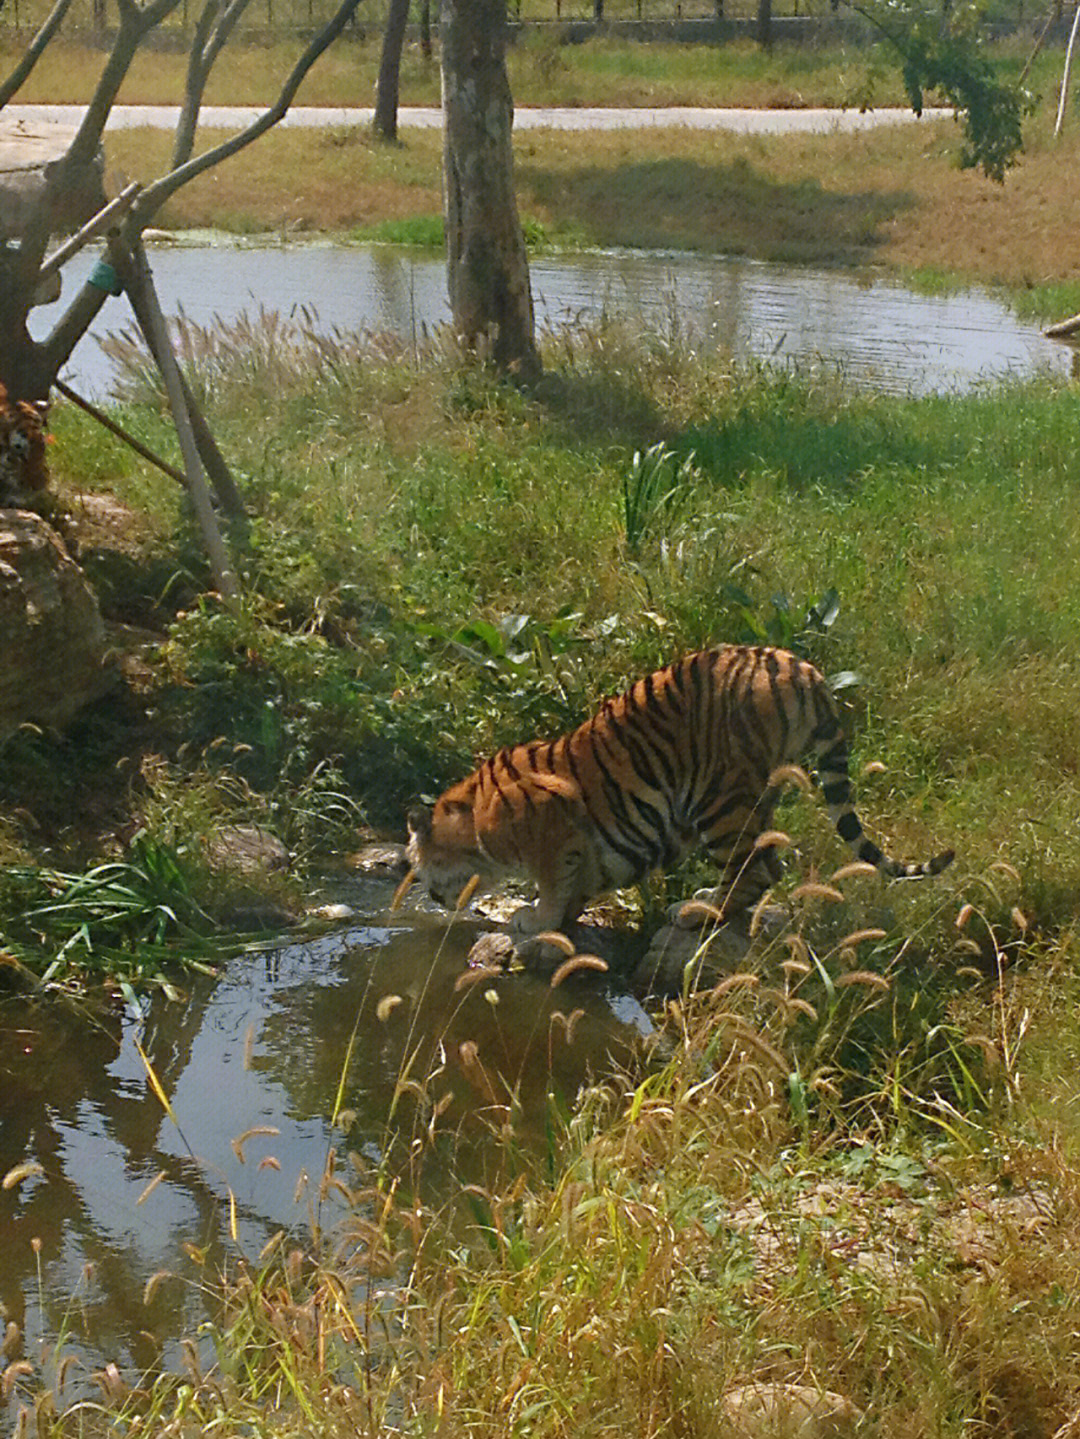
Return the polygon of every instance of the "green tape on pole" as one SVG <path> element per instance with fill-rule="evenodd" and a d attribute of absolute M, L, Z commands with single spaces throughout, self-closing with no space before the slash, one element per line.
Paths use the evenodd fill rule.
<path fill-rule="evenodd" d="M 103 260 L 97 260 L 88 278 L 88 283 L 112 295 L 118 295 L 122 293 L 123 288 L 116 271 L 112 265 Z"/>

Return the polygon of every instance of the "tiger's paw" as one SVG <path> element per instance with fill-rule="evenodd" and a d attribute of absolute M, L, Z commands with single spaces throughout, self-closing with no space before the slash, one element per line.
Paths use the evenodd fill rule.
<path fill-rule="evenodd" d="M 575 955 L 577 947 L 566 935 L 556 931 L 545 931 L 514 940 L 515 956 L 527 969 L 553 970 Z"/>

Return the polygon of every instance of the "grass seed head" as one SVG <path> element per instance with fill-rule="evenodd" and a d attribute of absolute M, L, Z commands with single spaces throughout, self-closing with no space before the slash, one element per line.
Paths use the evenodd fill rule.
<path fill-rule="evenodd" d="M 846 879 L 861 876 L 875 876 L 878 872 L 874 866 L 864 861 L 852 861 L 838 868 L 831 877 L 831 884 L 838 884 Z"/>
<path fill-rule="evenodd" d="M 845 897 L 842 892 L 833 886 L 816 881 L 809 881 L 794 888 L 789 897 L 793 900 L 800 899 L 804 900 L 821 899 L 831 903 L 844 903 Z"/>
<path fill-rule="evenodd" d="M 715 905 L 699 900 L 691 900 L 682 905 L 678 911 L 678 918 L 680 923 L 689 928 L 696 925 L 721 924 L 724 918 L 722 910 Z"/>
<path fill-rule="evenodd" d="M 454 908 L 457 913 L 466 907 L 480 884 L 480 874 L 474 874 L 467 882 L 457 897 Z"/>
<path fill-rule="evenodd" d="M 865 970 L 861 971 L 853 971 L 836 978 L 835 983 L 837 988 L 847 987 L 859 985 L 879 990 L 886 991 L 891 988 L 889 980 L 873 972 Z"/>
<path fill-rule="evenodd" d="M 553 974 L 550 983 L 550 988 L 555 989 L 570 975 L 580 970 L 587 969 L 606 973 L 609 967 L 607 963 L 598 956 L 587 954 L 577 954 L 560 965 Z"/>
<path fill-rule="evenodd" d="M 572 957 L 576 951 L 575 945 L 566 935 L 558 931 L 542 931 L 535 936 L 536 940 L 561 950 L 568 957 Z"/>
<path fill-rule="evenodd" d="M 770 788 L 782 788 L 789 784 L 793 785 L 808 794 L 812 793 L 814 787 L 809 775 L 801 766 L 790 764 L 785 764 L 774 769 L 769 776 L 768 783 Z"/>
<path fill-rule="evenodd" d="M 410 869 L 397 886 L 391 901 L 390 908 L 391 912 L 396 911 L 402 903 L 405 896 L 417 877 L 415 869 Z"/>

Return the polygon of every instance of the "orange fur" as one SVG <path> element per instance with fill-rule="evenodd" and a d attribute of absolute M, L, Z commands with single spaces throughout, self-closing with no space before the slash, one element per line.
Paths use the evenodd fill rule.
<path fill-rule="evenodd" d="M 39 494 L 48 487 L 49 477 L 46 459 L 46 442 L 42 413 L 30 402 L 10 400 L 5 387 L 0 383 L 0 505 L 17 505 Z"/>
<path fill-rule="evenodd" d="M 500 751 L 440 797 L 432 811 L 417 809 L 409 814 L 409 860 L 433 897 L 449 904 L 474 873 L 489 884 L 514 871 L 534 879 L 538 893 L 536 908 L 514 915 L 518 934 L 559 928 L 575 919 L 588 899 L 670 864 L 693 845 L 703 844 L 721 872 L 718 888 L 701 894 L 726 915 L 754 905 L 779 872 L 778 854 L 766 835 L 780 788 L 772 773 L 809 752 L 816 757 L 830 817 L 857 857 L 891 878 L 937 874 L 952 858 L 951 852 L 914 866 L 889 859 L 866 837 L 851 805 L 847 750 L 828 686 L 814 666 L 790 653 L 769 647 L 724 646 L 690 655 L 639 681 L 620 697 L 607 700 L 593 717 L 557 741 L 520 744 Z"/>

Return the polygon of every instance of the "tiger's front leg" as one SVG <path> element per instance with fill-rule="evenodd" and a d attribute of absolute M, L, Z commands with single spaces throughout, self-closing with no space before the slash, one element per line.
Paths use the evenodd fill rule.
<path fill-rule="evenodd" d="M 561 931 L 575 921 L 591 894 L 589 856 L 580 846 L 574 845 L 561 853 L 545 858 L 545 862 L 536 867 L 537 897 L 535 904 L 523 906 L 510 917 L 510 933 L 515 942 L 527 940 L 544 931 Z"/>

